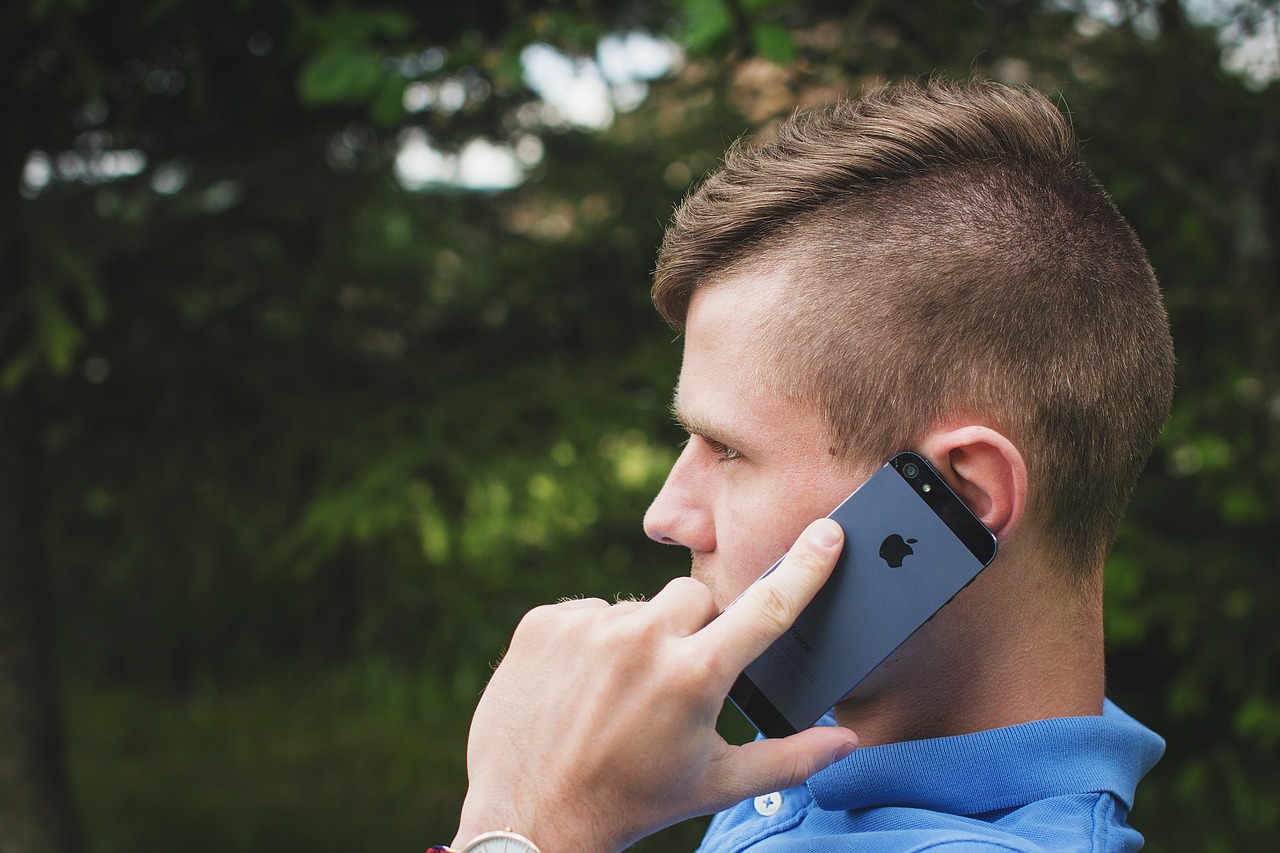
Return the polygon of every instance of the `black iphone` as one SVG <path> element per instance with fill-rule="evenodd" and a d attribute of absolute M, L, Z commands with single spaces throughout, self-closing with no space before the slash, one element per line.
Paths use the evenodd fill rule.
<path fill-rule="evenodd" d="M 996 539 L 951 490 L 923 457 L 909 451 L 894 456 L 829 515 L 845 529 L 845 545 L 832 575 L 794 624 L 739 676 L 728 697 L 766 737 L 787 736 L 812 725 L 989 564 L 996 554 Z"/>

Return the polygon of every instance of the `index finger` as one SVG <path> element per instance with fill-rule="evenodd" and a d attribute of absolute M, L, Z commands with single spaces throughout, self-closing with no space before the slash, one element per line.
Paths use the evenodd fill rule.
<path fill-rule="evenodd" d="M 821 518 L 810 524 L 777 567 L 755 582 L 727 609 L 697 634 L 699 641 L 709 643 L 722 653 L 716 657 L 726 668 L 724 676 L 731 680 L 791 626 L 831 573 L 843 544 L 844 532 L 838 523 L 828 518 Z"/>

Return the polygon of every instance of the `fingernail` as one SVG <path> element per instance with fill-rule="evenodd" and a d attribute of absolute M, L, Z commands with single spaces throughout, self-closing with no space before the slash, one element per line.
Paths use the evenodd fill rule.
<path fill-rule="evenodd" d="M 823 518 L 812 523 L 806 531 L 806 538 L 811 542 L 821 548 L 828 549 L 835 547 L 841 542 L 843 532 L 838 523 L 828 518 Z"/>
<path fill-rule="evenodd" d="M 837 748 L 834 755 L 833 762 L 838 761 L 848 756 L 857 750 L 858 746 L 857 736 L 850 732 L 851 738 Z"/>

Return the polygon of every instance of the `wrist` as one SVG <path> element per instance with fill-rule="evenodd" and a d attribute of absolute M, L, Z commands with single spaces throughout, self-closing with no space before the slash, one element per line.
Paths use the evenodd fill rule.
<path fill-rule="evenodd" d="M 505 805 L 497 808 L 463 808 L 463 814 L 451 848 L 459 853 L 480 836 L 495 830 L 507 831 L 521 836 L 536 847 L 541 853 L 560 853 L 565 850 L 580 853 L 614 853 L 627 845 L 603 834 L 600 821 L 573 814 L 569 808 L 550 808 L 554 815 L 548 813 L 548 808 L 533 810 L 544 819 L 537 820 L 523 816 L 523 810 Z M 522 848 L 511 848 L 513 853 Z"/>
<path fill-rule="evenodd" d="M 509 809 L 479 809 L 469 808 L 465 802 L 458 829 L 450 846 L 452 851 L 462 851 L 476 839 L 484 834 L 497 830 L 515 833 L 538 845 L 541 850 L 542 836 L 538 834 L 538 827 L 516 815 Z"/>
<path fill-rule="evenodd" d="M 451 847 L 437 845 L 427 849 L 427 853 L 542 853 L 539 847 L 529 839 L 507 827 L 501 830 L 493 830 L 481 833 L 462 843 L 457 839 Z"/>
<path fill-rule="evenodd" d="M 548 826 L 548 820 L 535 820 L 535 816 L 550 817 L 546 809 L 530 803 L 517 794 L 510 783 L 503 783 L 498 791 L 473 783 L 468 791 L 462 807 L 457 831 L 451 847 L 459 852 L 483 834 L 498 830 L 515 833 L 536 845 L 540 851 L 559 850 L 561 846 L 553 839 L 554 827 Z M 571 845 L 570 849 L 588 849 Z"/>

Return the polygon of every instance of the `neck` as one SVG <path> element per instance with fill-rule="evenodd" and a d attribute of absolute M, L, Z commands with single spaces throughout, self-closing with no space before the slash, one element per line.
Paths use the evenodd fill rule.
<path fill-rule="evenodd" d="M 1099 569 L 1099 589 L 1083 595 L 1071 589 L 1049 570 L 1027 571 L 1003 556 L 916 633 L 834 709 L 839 723 L 855 730 L 864 746 L 969 733 L 1042 719 L 1101 714 L 1104 693 L 1103 636 Z"/>

